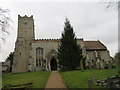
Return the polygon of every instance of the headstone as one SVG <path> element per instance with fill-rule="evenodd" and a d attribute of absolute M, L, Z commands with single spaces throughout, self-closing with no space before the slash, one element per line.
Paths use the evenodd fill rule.
<path fill-rule="evenodd" d="M 89 79 L 88 82 L 88 88 L 92 88 L 93 82 L 93 81 Z"/>
<path fill-rule="evenodd" d="M 112 69 L 112 65 L 110 61 L 108 63 L 108 69 Z"/>
<path fill-rule="evenodd" d="M 99 69 L 99 62 L 96 62 L 96 69 Z"/>
<path fill-rule="evenodd" d="M 101 60 L 100 65 L 100 69 L 104 69 L 103 62 Z"/>
<path fill-rule="evenodd" d="M 96 80 L 94 76 L 92 79 L 93 81 L 94 86 L 96 84 Z"/>
<path fill-rule="evenodd" d="M 91 69 L 91 65 L 89 61 L 88 64 L 89 69 Z"/>
<path fill-rule="evenodd" d="M 106 62 L 103 60 L 105 59 L 102 60 L 103 64 L 103 69 L 105 69 Z"/>
<path fill-rule="evenodd" d="M 84 71 L 83 62 L 83 60 L 80 60 L 81 70 Z"/>
<path fill-rule="evenodd" d="M 96 69 L 96 61 L 93 61 L 93 68 Z"/>
<path fill-rule="evenodd" d="M 111 78 L 108 78 L 107 81 L 107 87 L 109 88 L 113 88 L 113 82 Z"/>

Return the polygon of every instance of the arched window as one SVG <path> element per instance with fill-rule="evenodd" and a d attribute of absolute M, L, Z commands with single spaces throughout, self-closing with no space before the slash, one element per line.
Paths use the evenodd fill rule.
<path fill-rule="evenodd" d="M 36 49 L 36 66 L 42 65 L 43 55 L 43 48 L 39 48 L 41 47 L 37 48 Z"/>

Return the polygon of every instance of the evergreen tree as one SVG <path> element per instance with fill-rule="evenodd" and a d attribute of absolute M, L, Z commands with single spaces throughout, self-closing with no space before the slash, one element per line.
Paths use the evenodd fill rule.
<path fill-rule="evenodd" d="M 13 59 L 14 55 L 13 57 L 14 53 L 15 52 L 11 52 L 8 57 L 7 56 L 6 62 L 10 62 L 10 73 L 12 70 Z"/>
<path fill-rule="evenodd" d="M 83 58 L 82 54 L 82 50 L 78 44 L 77 46 L 77 40 L 75 36 L 75 34 L 73 30 L 73 28 L 70 23 L 68 19 L 66 19 L 66 20 L 63 33 L 62 32 L 62 37 L 60 41 L 60 43 L 58 49 L 58 53 L 59 65 L 60 65 L 62 70 L 73 70 L 80 66 L 80 60 L 84 59 Z"/>

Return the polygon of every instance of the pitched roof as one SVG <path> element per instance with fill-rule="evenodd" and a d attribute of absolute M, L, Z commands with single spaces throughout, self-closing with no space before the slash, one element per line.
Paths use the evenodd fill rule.
<path fill-rule="evenodd" d="M 107 50 L 106 46 L 99 41 L 84 41 L 84 43 L 86 50 Z M 39 39 L 31 41 L 34 43 L 45 42 L 59 42 L 61 40 L 59 39 Z M 83 42 L 83 39 L 76 39 L 78 40 L 82 40 Z"/>
<path fill-rule="evenodd" d="M 107 50 L 107 47 L 99 41 L 84 41 L 84 43 L 87 51 L 88 50 Z"/>

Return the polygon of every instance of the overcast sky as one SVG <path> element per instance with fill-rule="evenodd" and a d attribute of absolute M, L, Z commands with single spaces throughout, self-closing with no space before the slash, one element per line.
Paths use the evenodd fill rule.
<path fill-rule="evenodd" d="M 0 57 L 0 61 L 4 61 L 7 56 L 8 56 L 10 52 L 14 51 L 15 43 L 17 36 L 18 13 L 19 14 L 22 16 L 26 15 L 30 16 L 33 15 L 35 26 L 35 38 L 38 39 L 60 38 L 63 31 L 64 24 L 65 20 L 65 17 L 68 17 L 74 29 L 75 33 L 78 38 L 84 38 L 84 40 L 100 40 L 103 44 L 107 46 L 108 50 L 110 51 L 110 55 L 113 56 L 118 50 L 118 17 L 117 12 L 114 11 L 116 10 L 107 10 L 106 8 L 106 4 L 102 3 L 94 2 L 38 2 L 34 0 L 31 2 L 23 1 L 23 0 L 20 2 L 14 2 L 16 1 L 10 2 L 4 2 L 0 3 L 0 7 L 6 8 L 10 10 L 10 14 L 13 21 L 12 26 L 9 30 L 10 34 L 8 35 L 2 35 L 6 38 L 6 42 L 4 43 L 2 43 L 2 47 L 1 49 L 2 53 L 2 57 Z"/>

